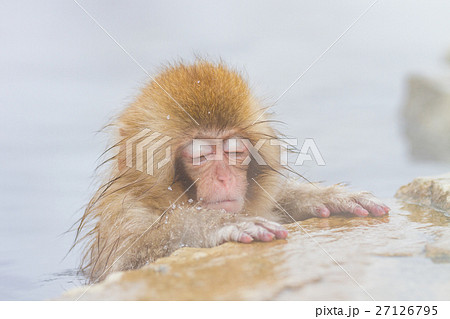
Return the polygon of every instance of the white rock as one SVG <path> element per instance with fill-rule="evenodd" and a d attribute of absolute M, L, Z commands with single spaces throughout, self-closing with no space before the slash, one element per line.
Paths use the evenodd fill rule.
<path fill-rule="evenodd" d="M 405 119 L 405 129 L 410 145 L 411 154 L 418 159 L 450 161 L 450 75 L 438 77 L 434 76 L 415 75 L 410 77 L 408 84 L 408 94 L 406 103 L 403 112 Z"/>

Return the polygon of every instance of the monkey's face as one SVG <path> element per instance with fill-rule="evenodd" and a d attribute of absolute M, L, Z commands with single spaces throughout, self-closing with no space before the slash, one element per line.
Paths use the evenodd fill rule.
<path fill-rule="evenodd" d="M 244 206 L 248 183 L 247 178 L 247 166 L 244 162 L 249 154 L 248 150 L 238 138 L 224 139 L 196 139 L 187 145 L 182 150 L 181 155 L 186 177 L 193 181 L 197 180 L 196 185 L 196 192 L 197 200 L 201 201 L 202 207 L 219 210 L 223 209 L 228 212 L 240 212 Z"/>

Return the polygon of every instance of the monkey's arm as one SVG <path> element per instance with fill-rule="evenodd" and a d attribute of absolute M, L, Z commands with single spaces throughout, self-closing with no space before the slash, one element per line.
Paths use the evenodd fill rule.
<path fill-rule="evenodd" d="M 182 207 L 168 212 L 166 216 L 162 217 L 155 229 L 154 236 L 159 236 L 159 234 L 164 234 L 169 237 L 172 246 L 172 250 L 164 253 L 169 255 L 172 251 L 184 246 L 195 247 L 213 247 L 228 241 L 248 243 L 254 240 L 266 241 L 270 241 L 275 238 L 285 238 L 288 232 L 280 225 L 260 217 L 248 217 L 241 214 L 197 207 Z"/>
<path fill-rule="evenodd" d="M 167 256 L 180 247 L 212 247 L 228 241 L 249 243 L 254 240 L 265 241 L 270 241 L 276 238 L 287 238 L 287 231 L 282 226 L 259 217 L 247 217 L 243 215 L 208 209 L 202 209 L 198 207 L 182 207 L 169 210 L 160 216 L 146 209 L 139 209 L 135 208 L 126 212 L 124 217 L 112 227 L 103 227 L 106 233 L 100 241 L 92 244 L 100 247 L 100 252 L 96 257 L 97 261 L 91 272 L 91 281 L 97 279 L 103 280 L 106 275 L 112 272 L 138 268 L 159 258 Z M 107 244 L 117 242 L 117 245 Z"/>
<path fill-rule="evenodd" d="M 390 209 L 379 200 L 371 194 L 367 192 L 360 192 L 354 193 L 350 192 L 340 185 L 336 185 L 325 187 L 315 184 L 308 184 L 289 179 L 286 184 L 286 186 L 281 192 L 278 201 L 279 205 L 285 209 L 276 208 L 286 215 L 286 212 L 296 220 L 301 220 L 313 217 L 328 217 L 332 214 L 347 213 L 362 217 L 365 217 L 369 215 L 380 216 L 387 214 Z M 292 222 L 291 217 L 287 216 L 286 222 Z"/>

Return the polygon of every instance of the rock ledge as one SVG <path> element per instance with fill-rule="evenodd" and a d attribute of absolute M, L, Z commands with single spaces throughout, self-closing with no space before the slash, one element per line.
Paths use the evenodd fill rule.
<path fill-rule="evenodd" d="M 405 186 L 400 187 L 395 196 L 400 199 L 410 203 L 428 207 L 438 210 L 450 213 L 450 173 L 433 177 L 423 177 L 417 178 Z"/>

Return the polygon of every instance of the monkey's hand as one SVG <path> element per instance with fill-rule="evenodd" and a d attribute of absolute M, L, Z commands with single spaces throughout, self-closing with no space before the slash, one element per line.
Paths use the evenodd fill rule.
<path fill-rule="evenodd" d="M 363 217 L 371 215 L 378 217 L 387 214 L 391 209 L 383 203 L 369 192 L 364 192 L 352 193 L 342 190 L 341 192 L 331 193 L 329 195 L 325 195 L 322 202 L 318 202 L 313 206 L 309 207 L 313 215 L 319 217 L 328 217 L 333 214 L 348 213 L 356 216 Z"/>
<path fill-rule="evenodd" d="M 218 229 L 216 236 L 217 242 L 219 244 L 230 241 L 245 243 L 250 243 L 254 240 L 268 242 L 276 238 L 279 239 L 284 239 L 287 237 L 288 233 L 286 229 L 278 223 L 272 222 L 260 217 L 254 217 L 252 218 L 245 218 L 239 219 L 235 222 L 225 225 Z"/>
<path fill-rule="evenodd" d="M 348 213 L 356 216 L 365 217 L 370 215 L 378 217 L 387 214 L 391 209 L 378 199 L 368 192 L 358 192 L 356 193 L 350 192 L 344 187 L 340 185 L 325 187 L 309 184 L 302 184 L 294 182 L 289 182 L 287 189 L 283 192 L 283 196 L 279 201 L 282 207 L 296 220 L 300 220 L 312 217 L 320 217 L 325 218 L 337 214 Z"/>

